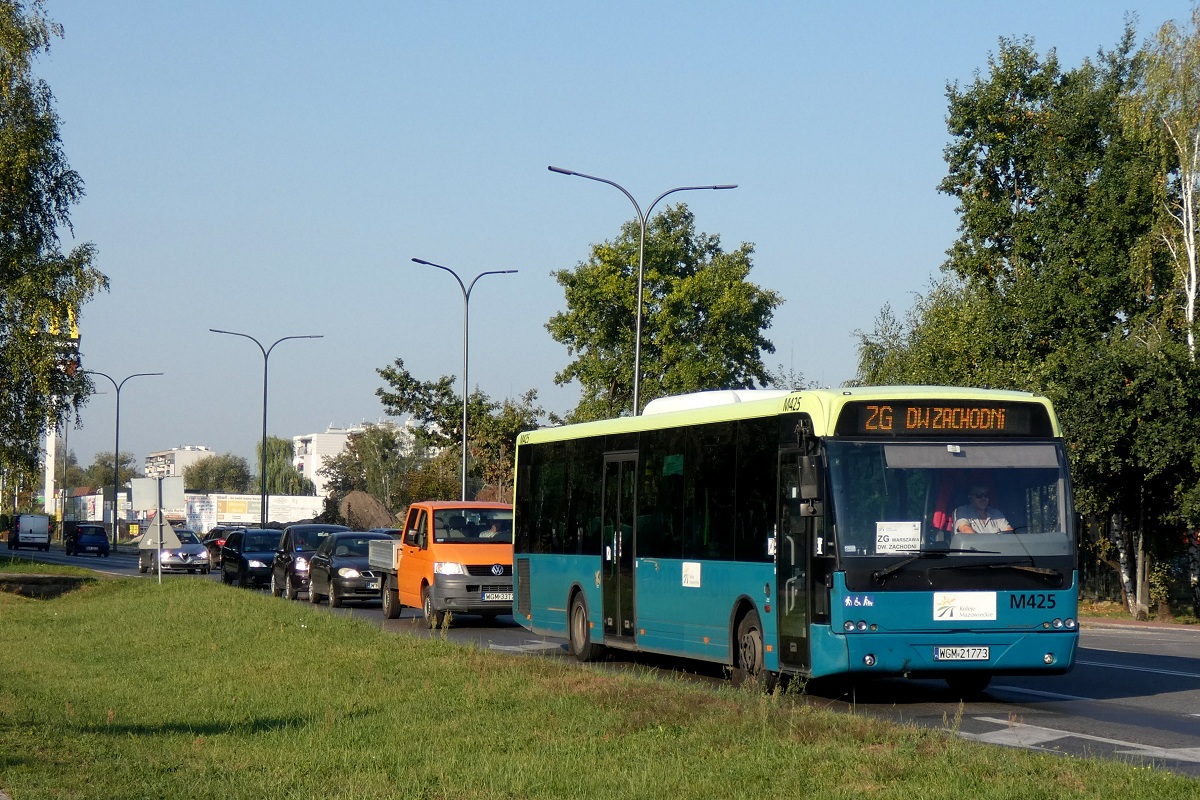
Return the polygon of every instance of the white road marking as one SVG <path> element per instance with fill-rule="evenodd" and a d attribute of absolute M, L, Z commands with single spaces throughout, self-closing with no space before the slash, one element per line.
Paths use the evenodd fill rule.
<path fill-rule="evenodd" d="M 516 645 L 501 645 L 489 643 L 489 649 L 494 650 L 508 652 L 519 652 L 523 653 L 534 652 L 557 651 L 563 649 L 562 645 L 558 644 L 543 642 L 537 642 L 528 644 Z"/>
<path fill-rule="evenodd" d="M 1022 747 L 1029 747 L 1060 739 L 1073 738 L 1111 745 L 1117 748 L 1116 752 L 1147 757 L 1200 763 L 1200 748 L 1163 748 L 1138 744 L 1120 740 L 1020 723 L 1007 719 L 975 716 L 974 720 L 1002 725 L 1003 729 L 982 734 L 959 733 L 962 738 L 988 743 Z"/>
<path fill-rule="evenodd" d="M 1155 674 L 1200 679 L 1200 673 L 1194 673 L 1124 665 L 1099 662 L 1083 661 L 1076 661 L 1075 663 L 1081 665 L 1092 666 L 1110 669 L 1120 669 L 1132 671 L 1145 672 Z"/>

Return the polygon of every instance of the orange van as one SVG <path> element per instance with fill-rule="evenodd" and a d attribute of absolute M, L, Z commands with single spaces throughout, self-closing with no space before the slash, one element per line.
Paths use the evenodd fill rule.
<path fill-rule="evenodd" d="M 396 619 L 403 605 L 421 609 L 430 627 L 441 627 L 447 614 L 477 614 L 489 618 L 512 613 L 513 589 L 512 566 L 512 506 L 508 504 L 473 501 L 424 501 L 410 505 L 405 523 L 397 541 L 372 543 L 369 566 L 383 575 L 382 594 L 385 618 Z"/>

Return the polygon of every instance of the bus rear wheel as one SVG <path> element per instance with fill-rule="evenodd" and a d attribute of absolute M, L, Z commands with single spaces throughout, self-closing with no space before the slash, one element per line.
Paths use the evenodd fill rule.
<path fill-rule="evenodd" d="M 568 627 L 570 652 L 581 662 L 588 662 L 594 660 L 600 655 L 601 647 L 591 642 L 590 631 L 586 603 L 581 592 L 572 601 Z"/>

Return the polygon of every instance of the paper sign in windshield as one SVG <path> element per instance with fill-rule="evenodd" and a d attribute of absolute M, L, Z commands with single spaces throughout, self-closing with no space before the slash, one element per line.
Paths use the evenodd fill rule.
<path fill-rule="evenodd" d="M 920 550 L 921 545 L 920 534 L 920 522 L 876 522 L 875 554 L 887 554 Z"/>

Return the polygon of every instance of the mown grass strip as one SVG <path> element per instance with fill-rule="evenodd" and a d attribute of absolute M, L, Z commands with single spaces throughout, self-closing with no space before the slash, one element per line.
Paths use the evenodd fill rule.
<path fill-rule="evenodd" d="M 483 652 L 442 641 L 400 637 L 327 611 L 197 580 L 114 580 L 97 582 L 50 602 L 0 594 L 0 788 L 17 800 L 36 798 L 734 798 L 746 797 L 871 798 L 1194 798 L 1200 783 L 1163 772 L 1102 761 L 1076 760 L 972 744 L 936 731 L 900 727 L 816 709 L 787 696 L 769 697 L 732 690 L 716 692 L 648 676 L 614 675 L 548 659 Z"/>

